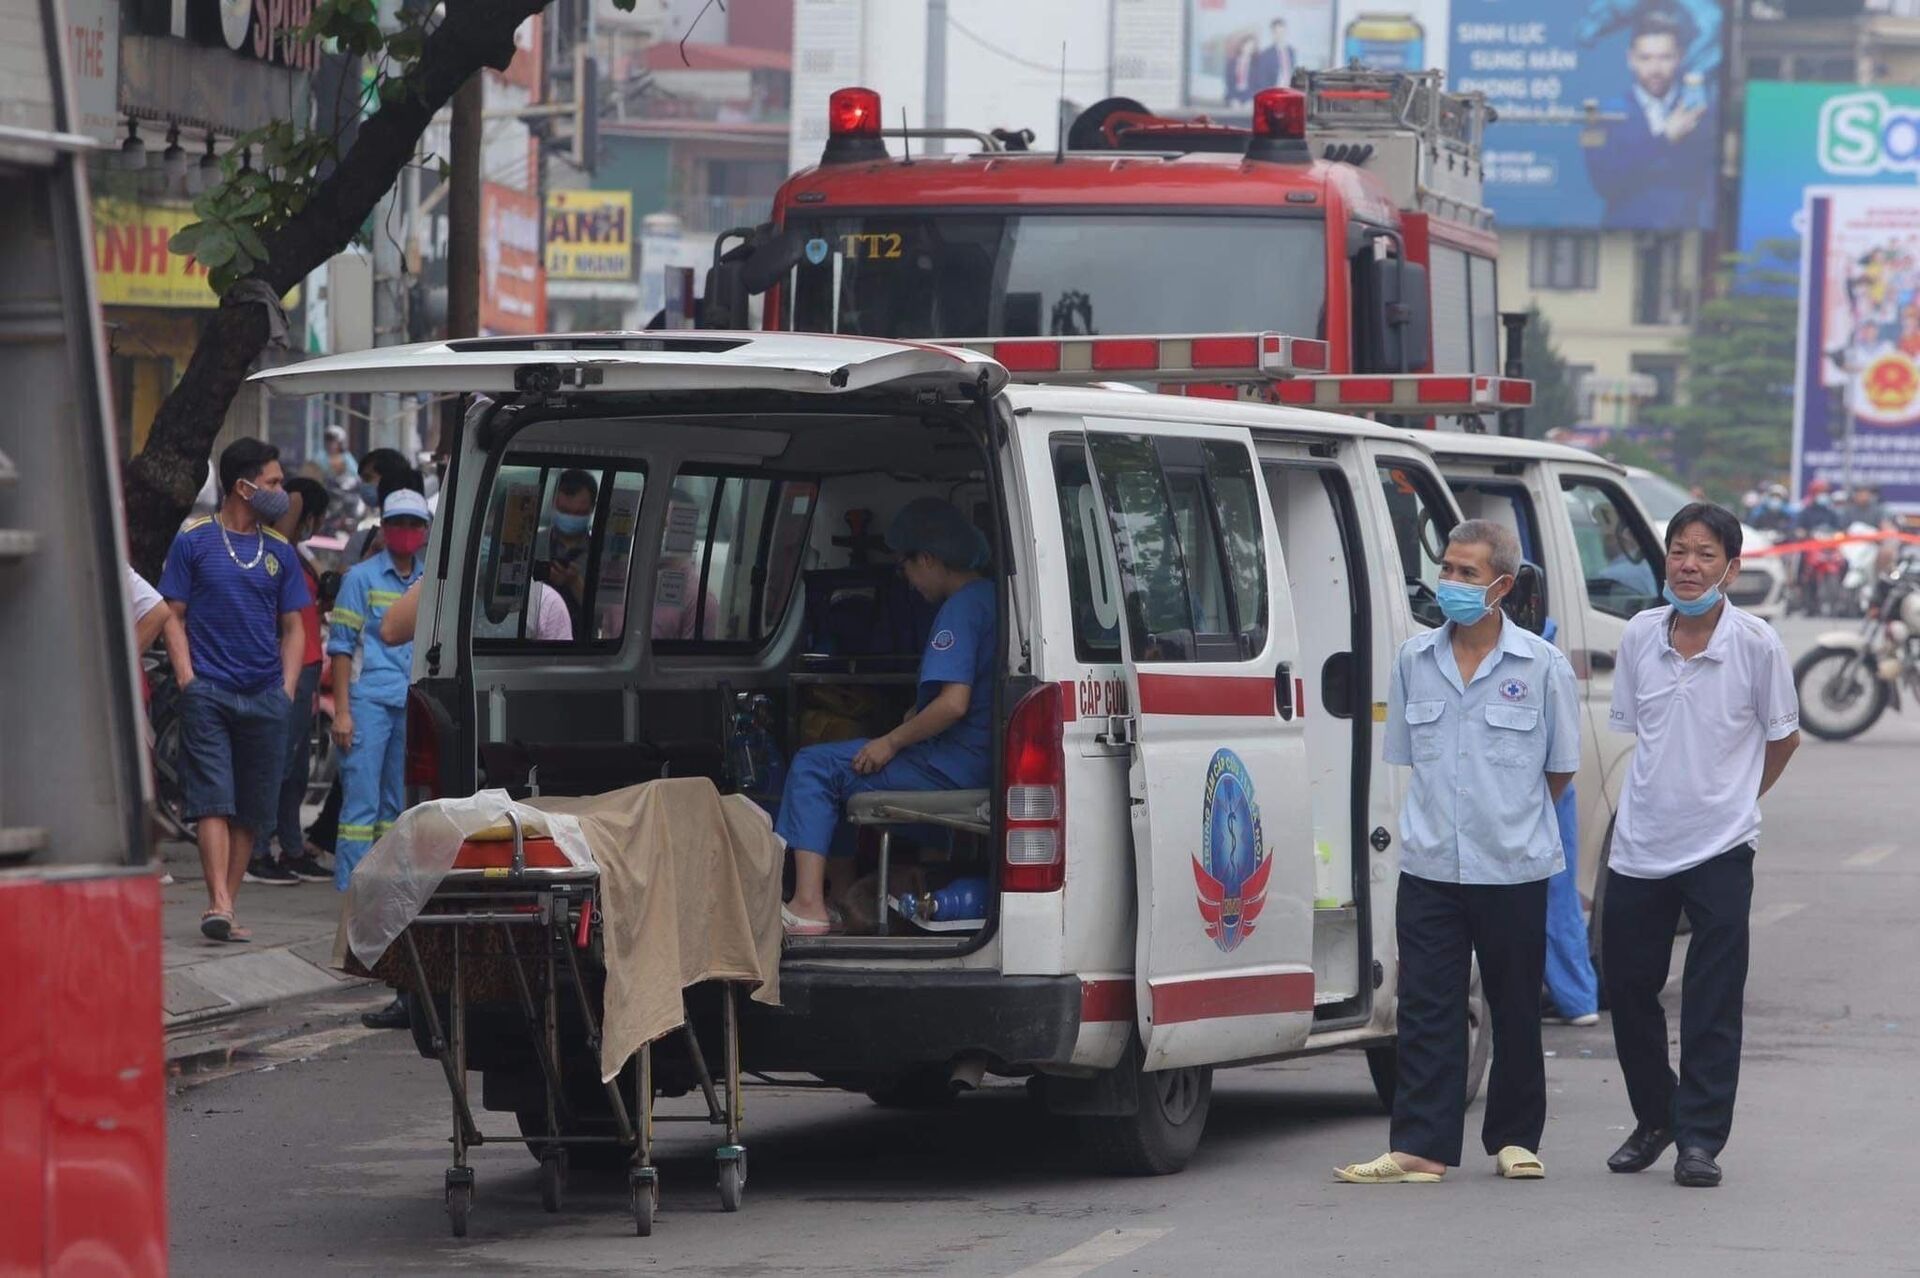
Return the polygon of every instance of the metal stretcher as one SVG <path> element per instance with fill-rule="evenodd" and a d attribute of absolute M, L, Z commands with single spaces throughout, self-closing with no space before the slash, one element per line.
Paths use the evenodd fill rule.
<path fill-rule="evenodd" d="M 705 1099 L 705 1113 L 664 1115 L 655 1113 L 656 1085 L 652 1043 L 640 1048 L 632 1070 L 631 1109 L 620 1077 L 603 1084 L 616 1131 L 611 1135 L 577 1134 L 562 1072 L 560 1008 L 570 998 L 585 1028 L 585 1048 L 598 1075 L 601 1024 L 587 983 L 598 976 L 598 873 L 572 864 L 550 838 L 526 836 L 517 815 L 508 813 L 511 841 L 470 839 L 462 843 L 452 869 L 400 940 L 434 1054 L 441 1062 L 452 1095 L 453 1163 L 445 1175 L 445 1201 L 453 1236 L 465 1237 L 476 1183 L 468 1150 L 486 1143 L 527 1144 L 540 1160 L 539 1189 L 545 1211 L 559 1212 L 566 1189 L 570 1146 L 617 1146 L 628 1151 L 629 1204 L 637 1235 L 650 1236 L 660 1199 L 659 1175 L 651 1159 L 655 1122 L 696 1122 L 725 1127 L 725 1143 L 715 1149 L 720 1203 L 728 1213 L 740 1209 L 747 1178 L 747 1151 L 741 1140 L 739 1025 L 734 982 L 719 981 L 725 1077 L 716 1085 L 690 1021 L 681 1030 L 694 1081 Z M 504 949 L 484 955 L 487 962 L 503 959 L 545 1084 L 545 1132 L 515 1136 L 484 1134 L 477 1127 L 467 1088 L 468 987 L 479 955 L 478 938 L 488 932 L 500 938 Z M 451 937 L 446 1019 L 442 1019 L 415 929 L 444 930 Z"/>

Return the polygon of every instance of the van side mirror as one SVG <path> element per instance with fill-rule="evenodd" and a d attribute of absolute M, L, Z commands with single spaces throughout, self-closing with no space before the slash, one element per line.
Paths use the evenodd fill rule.
<path fill-rule="evenodd" d="M 1515 575 L 1515 583 L 1502 601 L 1502 607 L 1509 617 L 1522 628 L 1537 635 L 1544 631 L 1549 613 L 1545 575 L 1539 566 L 1529 561 L 1522 563 Z"/>

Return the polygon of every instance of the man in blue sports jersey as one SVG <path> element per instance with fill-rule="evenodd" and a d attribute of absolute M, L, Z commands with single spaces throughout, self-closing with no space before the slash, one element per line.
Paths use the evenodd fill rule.
<path fill-rule="evenodd" d="M 410 680 L 412 642 L 388 645 L 379 634 L 382 616 L 420 576 L 430 514 L 424 496 L 410 486 L 391 491 L 382 505 L 382 551 L 352 568 L 344 578 L 331 613 L 327 647 L 334 700 L 333 736 L 340 753 L 343 797 L 334 865 L 335 886 L 344 892 L 354 867 L 398 816 L 403 802 L 406 697 Z"/>
<path fill-rule="evenodd" d="M 247 941 L 250 933 L 235 924 L 234 904 L 257 835 L 272 824 L 284 757 L 284 735 L 303 658 L 304 638 L 299 613 L 309 594 L 293 547 L 270 526 L 290 505 L 276 448 L 251 438 L 237 440 L 222 452 L 216 467 L 223 501 L 213 516 L 188 522 L 170 547 L 158 588 L 188 632 L 185 654 L 172 654 L 181 698 L 183 815 L 195 821 L 208 898 L 201 933 L 215 941 Z"/>
<path fill-rule="evenodd" d="M 880 737 L 810 746 L 797 752 L 786 780 L 775 828 L 795 855 L 795 890 L 782 916 L 788 935 L 819 936 L 832 928 L 824 897 L 827 855 L 843 803 L 854 794 L 875 790 L 979 789 L 988 784 L 992 754 L 991 739 L 997 596 L 993 583 L 980 574 L 989 559 L 985 538 L 954 506 L 936 497 L 915 499 L 894 518 L 885 540 L 902 559 L 901 568 L 913 590 L 939 607 L 921 660 L 915 706 L 900 725 Z"/>

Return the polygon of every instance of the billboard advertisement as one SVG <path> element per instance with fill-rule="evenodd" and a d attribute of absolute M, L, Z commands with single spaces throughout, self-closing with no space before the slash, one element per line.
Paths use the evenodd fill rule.
<path fill-rule="evenodd" d="M 1889 505 L 1920 509 L 1920 187 L 1812 188 L 1806 198 L 1794 443 L 1794 492 L 1816 477 L 1838 484 L 1876 486 Z"/>
<path fill-rule="evenodd" d="M 1290 84 L 1296 69 L 1323 70 L 1335 60 L 1335 0 L 1187 0 L 1187 95 L 1190 105 L 1243 112 L 1250 110 L 1253 95 L 1261 89 Z"/>
<path fill-rule="evenodd" d="M 541 209 L 535 195 L 492 182 L 481 183 L 481 248 L 482 276 L 480 302 L 480 324 L 486 335 L 523 335 L 539 333 L 546 327 L 545 284 L 542 257 Z"/>
<path fill-rule="evenodd" d="M 1452 87 L 1486 94 L 1502 118 L 1487 132 L 1486 197 L 1503 225 L 1532 228 L 1686 230 L 1712 227 L 1720 149 L 1721 67 L 1727 5 L 1724 0 L 1567 0 L 1546 6 L 1533 0 L 1452 0 L 1450 62 Z M 1597 119 L 1588 119 L 1587 103 L 1597 106 Z"/>
<path fill-rule="evenodd" d="M 1452 0 L 1341 0 L 1338 11 L 1336 65 L 1362 64 L 1372 69 L 1410 71 L 1448 69 L 1449 11 Z"/>
<path fill-rule="evenodd" d="M 1913 183 L 1920 190 L 1920 88 L 1888 86 L 1870 88 L 1841 84 L 1750 82 L 1747 87 L 1743 127 L 1739 238 L 1740 251 L 1750 252 L 1762 241 L 1799 238 L 1799 222 L 1808 188 Z"/>
<path fill-rule="evenodd" d="M 548 279 L 627 282 L 633 278 L 633 224 L 631 191 L 555 190 L 548 192 L 546 203 L 545 264 Z"/>

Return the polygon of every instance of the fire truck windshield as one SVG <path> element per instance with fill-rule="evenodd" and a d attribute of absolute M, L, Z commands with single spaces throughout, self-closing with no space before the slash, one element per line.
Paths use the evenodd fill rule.
<path fill-rule="evenodd" d="M 1161 215 L 1055 210 L 1047 213 L 872 213 L 820 218 L 789 217 L 788 224 L 803 235 L 804 251 L 786 283 L 783 321 L 793 330 L 901 338 L 1141 334 L 1269 330 L 1324 338 L 1324 222 L 1316 217 L 1214 214 Z"/>

